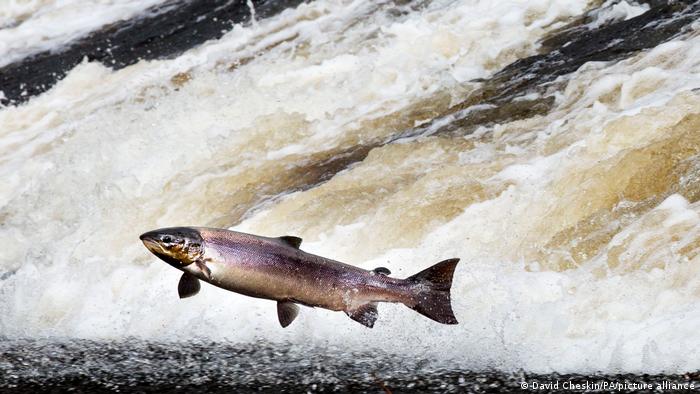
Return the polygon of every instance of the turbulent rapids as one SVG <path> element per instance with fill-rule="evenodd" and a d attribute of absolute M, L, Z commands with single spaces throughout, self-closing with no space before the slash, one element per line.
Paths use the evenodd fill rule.
<path fill-rule="evenodd" d="M 210 10 L 197 1 L 102 2 L 14 1 L 0 5 L 0 304 L 0 337 L 14 341 L 51 338 L 109 341 L 118 344 L 131 339 L 167 343 L 197 339 L 244 347 L 253 344 L 318 348 L 363 350 L 392 349 L 398 358 L 425 357 L 433 364 L 473 371 L 680 373 L 700 370 L 700 23 L 700 4 L 691 1 L 479 0 L 358 1 L 346 0 L 227 2 L 239 8 Z M 191 225 L 225 228 L 272 237 L 293 234 L 303 238 L 305 251 L 368 269 L 384 266 L 403 279 L 444 258 L 460 256 L 452 287 L 452 306 L 459 325 L 439 325 L 399 305 L 381 304 L 378 323 L 372 331 L 325 309 L 303 314 L 282 331 L 268 302 L 234 295 L 212 286 L 203 286 L 199 295 L 182 301 L 177 296 L 178 272 L 159 262 L 138 243 L 138 235 L 154 228 Z M 178 19 L 185 2 L 202 17 Z"/>

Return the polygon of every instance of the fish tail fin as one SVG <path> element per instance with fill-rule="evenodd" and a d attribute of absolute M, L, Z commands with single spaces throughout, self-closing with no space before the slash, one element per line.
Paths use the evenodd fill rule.
<path fill-rule="evenodd" d="M 453 276 L 456 266 L 460 259 L 454 258 L 442 261 L 406 279 L 406 280 L 417 284 L 414 291 L 413 304 L 405 304 L 412 309 L 431 319 L 444 324 L 456 324 L 458 323 L 451 306 L 450 290 L 452 284 Z"/>

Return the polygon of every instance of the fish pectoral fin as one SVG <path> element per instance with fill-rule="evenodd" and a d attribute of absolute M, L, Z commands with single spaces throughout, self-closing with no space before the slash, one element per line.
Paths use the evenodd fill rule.
<path fill-rule="evenodd" d="M 285 244 L 294 248 L 298 249 L 302 243 L 302 239 L 298 237 L 292 236 L 282 236 L 277 238 L 279 240 Z"/>
<path fill-rule="evenodd" d="M 199 280 L 194 276 L 186 272 L 181 276 L 178 286 L 178 292 L 180 299 L 185 298 L 193 296 L 197 294 L 200 290 L 201 286 Z"/>
<path fill-rule="evenodd" d="M 346 311 L 346 314 L 352 319 L 366 326 L 367 327 L 372 328 L 378 317 L 377 303 L 373 302 L 371 303 L 365 304 L 355 309 L 350 311 Z"/>
<path fill-rule="evenodd" d="M 378 267 L 371 271 L 372 272 L 376 274 L 383 275 L 385 275 L 386 276 L 391 274 L 391 272 L 388 268 L 382 267 Z"/>
<path fill-rule="evenodd" d="M 200 261 L 198 261 L 195 263 L 207 280 L 211 280 L 211 270 L 207 267 L 205 263 Z"/>
<path fill-rule="evenodd" d="M 298 315 L 299 311 L 299 307 L 295 304 L 289 301 L 278 301 L 277 306 L 278 319 L 282 327 L 284 328 L 290 325 Z"/>

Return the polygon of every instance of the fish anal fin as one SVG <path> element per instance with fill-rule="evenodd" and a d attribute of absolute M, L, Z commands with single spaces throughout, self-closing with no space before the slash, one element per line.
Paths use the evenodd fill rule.
<path fill-rule="evenodd" d="M 378 317 L 377 304 L 373 302 L 362 305 L 355 309 L 346 312 L 347 315 L 352 319 L 366 326 L 367 327 L 372 328 Z"/>
<path fill-rule="evenodd" d="M 302 239 L 298 237 L 294 236 L 282 236 L 277 238 L 279 239 L 279 240 L 287 245 L 297 249 L 299 248 L 302 242 Z"/>
<path fill-rule="evenodd" d="M 279 321 L 282 327 L 284 328 L 290 325 L 294 320 L 297 316 L 299 312 L 299 307 L 292 302 L 288 301 L 278 301 L 277 306 L 277 312 Z"/>
<path fill-rule="evenodd" d="M 375 274 L 383 275 L 387 276 L 391 274 L 391 272 L 388 268 L 384 267 L 378 267 L 371 271 L 372 272 Z"/>
<path fill-rule="evenodd" d="M 178 286 L 178 292 L 180 299 L 185 298 L 193 296 L 197 294 L 200 290 L 201 286 L 199 280 L 194 276 L 186 272 L 181 276 Z"/>

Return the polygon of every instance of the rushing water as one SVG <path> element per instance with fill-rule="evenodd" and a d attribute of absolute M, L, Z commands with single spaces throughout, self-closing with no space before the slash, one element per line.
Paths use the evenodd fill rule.
<path fill-rule="evenodd" d="M 144 61 L 116 70 L 87 58 L 45 93 L 0 110 L 0 336 L 7 340 L 65 338 L 121 342 L 134 338 L 162 343 L 208 341 L 247 345 L 330 347 L 340 354 L 390 348 L 395 357 L 428 358 L 435 365 L 474 371 L 484 370 L 579 373 L 679 373 L 700 370 L 700 37 L 693 21 L 645 46 L 626 48 L 607 58 L 585 58 L 567 70 L 546 56 L 538 58 L 547 75 L 509 64 L 539 54 L 566 55 L 566 40 L 602 27 L 639 21 L 653 11 L 648 3 L 572 0 L 446 0 L 388 1 L 316 0 L 237 26 L 222 36 L 165 59 Z M 137 238 L 143 231 L 174 225 L 219 226 L 268 236 L 295 235 L 304 239 L 301 249 L 367 268 L 386 266 L 398 277 L 406 277 L 444 258 L 461 257 L 453 287 L 453 303 L 459 326 L 442 326 L 398 305 L 380 304 L 378 324 L 371 331 L 336 312 L 304 308 L 290 328 L 279 328 L 274 303 L 240 296 L 209 286 L 188 300 L 177 299 L 178 272 L 150 255 Z M 59 47 L 101 25 L 138 14 L 157 2 L 73 2 L 12 0 L 0 4 L 0 63 L 7 63 L 47 47 Z M 688 13 L 678 6 L 667 20 L 651 26 L 656 33 Z M 527 70 L 517 77 L 536 81 L 516 91 L 512 70 Z M 89 12 L 105 19 L 72 18 Z"/>

